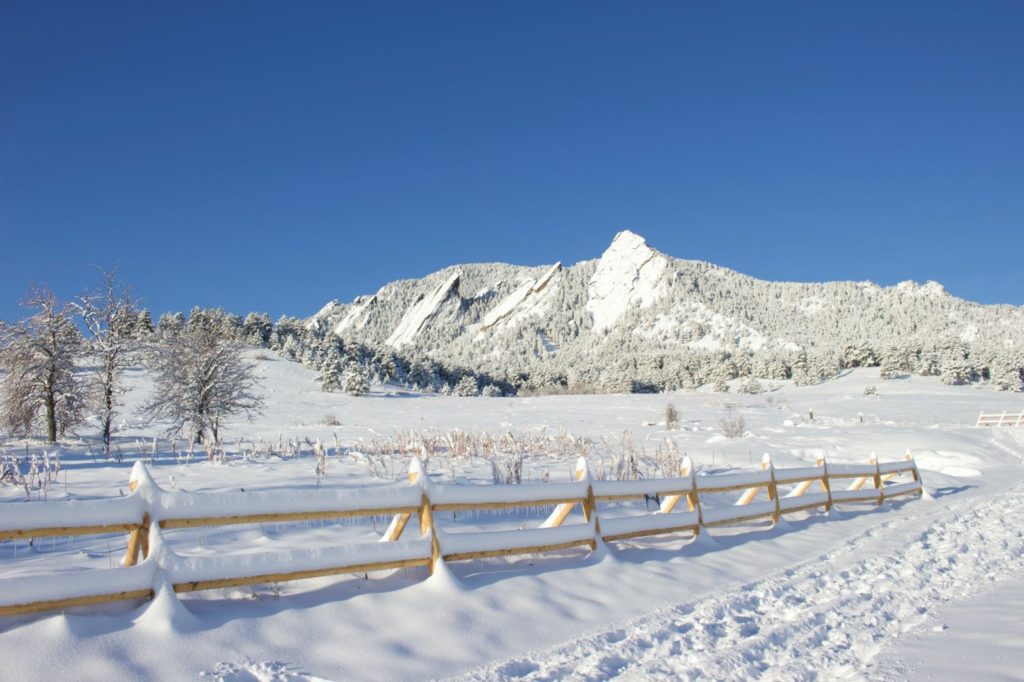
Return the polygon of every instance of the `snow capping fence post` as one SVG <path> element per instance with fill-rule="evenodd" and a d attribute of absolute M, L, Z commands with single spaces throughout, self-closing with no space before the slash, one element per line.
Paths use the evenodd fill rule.
<path fill-rule="evenodd" d="M 878 498 L 877 505 L 880 506 L 884 503 L 884 497 L 883 484 L 880 465 L 876 455 L 873 451 L 869 460 L 869 464 L 874 464 L 875 468 L 875 472 L 873 478 L 873 483 L 878 492 Z"/>
<path fill-rule="evenodd" d="M 149 555 L 150 515 L 148 509 L 143 515 L 141 526 L 130 531 L 126 554 L 121 562 L 123 566 L 132 566 L 137 565 L 140 551 L 144 560 Z M 148 508 L 154 489 L 159 490 L 143 462 L 135 461 L 129 479 L 129 492 L 139 495 L 144 501 Z"/>
<path fill-rule="evenodd" d="M 771 518 L 774 525 L 778 523 L 781 516 L 781 512 L 775 474 L 775 469 L 770 454 L 765 453 L 762 458 L 762 469 L 768 470 L 770 474 L 770 480 L 768 486 L 769 501 L 773 501 L 775 506 L 775 511 Z"/>
<path fill-rule="evenodd" d="M 440 546 L 438 531 L 434 523 L 432 505 L 429 495 L 430 482 L 423 469 L 422 464 L 419 458 L 414 457 L 410 463 L 409 479 L 411 484 L 418 484 L 421 490 L 421 500 L 419 514 L 419 522 L 421 538 L 429 535 L 431 547 L 431 555 L 428 567 L 429 574 L 433 575 L 439 563 L 444 561 Z"/>
<path fill-rule="evenodd" d="M 223 500 L 220 493 L 167 493 L 160 488 L 140 461 L 132 468 L 129 496 L 105 500 L 36 503 L 39 513 L 18 517 L 18 527 L 0 517 L 0 540 L 59 535 L 91 535 L 129 531 L 128 549 L 121 569 L 98 569 L 78 588 L 57 576 L 0 579 L 0 617 L 125 600 L 177 599 L 175 593 L 425 565 L 432 571 L 448 561 L 546 552 L 584 545 L 597 552 L 608 541 L 690 530 L 697 538 L 707 526 L 732 525 L 769 517 L 776 523 L 784 514 L 824 506 L 828 511 L 835 502 L 867 503 L 924 492 L 920 472 L 908 449 L 902 461 L 882 462 L 873 454 L 868 465 L 837 465 L 833 470 L 821 456 L 813 468 L 776 469 L 769 455 L 762 459 L 762 473 L 739 472 L 698 477 L 689 456 L 682 461 L 679 478 L 620 481 L 593 481 L 585 457 L 577 461 L 573 484 L 506 486 L 432 486 L 417 458 L 410 462 L 408 487 L 374 490 L 320 492 L 299 504 L 285 503 L 278 512 L 271 498 L 258 508 L 248 494 Z M 292 555 L 266 554 L 264 568 L 258 575 L 190 557 L 178 557 L 164 540 L 162 529 L 363 516 L 383 513 L 395 516 L 383 539 L 395 542 L 414 512 L 419 515 L 422 539 L 363 555 L 358 552 L 305 566 Z M 557 508 L 539 529 L 500 531 L 475 548 L 465 533 L 451 537 L 446 556 L 444 534 L 435 526 L 434 511 L 521 507 L 552 504 Z M 744 512 L 742 504 L 713 509 L 713 518 L 707 521 L 700 494 L 747 490 L 752 486 L 766 487 L 772 502 Z M 597 502 L 645 497 L 653 490 L 666 494 L 659 511 L 639 517 L 599 518 Z M 578 503 L 587 524 L 549 531 L 558 527 Z M 826 494 L 794 504 L 816 480 L 820 482 Z M 690 512 L 666 517 L 685 494 Z M 846 491 L 834 491 L 831 479 L 857 479 Z M 886 481 L 901 473 L 910 475 L 912 482 L 886 485 Z M 856 492 L 871 477 L 877 489 L 868 493 Z M 779 494 L 778 485 L 797 485 L 784 499 Z M 54 597 L 47 578 L 59 587 Z"/>
<path fill-rule="evenodd" d="M 831 512 L 833 505 L 833 501 L 830 483 L 828 473 L 828 467 L 826 458 L 823 456 L 816 459 L 816 465 L 822 467 L 823 474 L 820 480 L 821 485 L 827 496 L 826 513 Z"/>
<path fill-rule="evenodd" d="M 590 546 L 592 551 L 597 551 L 599 547 L 603 547 L 603 540 L 601 534 L 600 521 L 598 517 L 596 500 L 593 487 L 593 483 L 588 463 L 585 457 L 581 456 L 577 463 L 577 471 L 582 471 L 582 480 L 586 482 L 587 486 L 587 493 L 585 501 L 583 505 L 583 513 L 585 521 L 592 527 L 594 538 Z"/>

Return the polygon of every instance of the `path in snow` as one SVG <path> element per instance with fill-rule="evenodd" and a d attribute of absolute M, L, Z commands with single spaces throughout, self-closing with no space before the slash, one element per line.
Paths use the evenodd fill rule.
<path fill-rule="evenodd" d="M 952 504 L 940 514 L 918 514 L 880 524 L 847 541 L 842 547 L 801 565 L 705 599 L 684 603 L 553 648 L 470 671 L 463 679 L 597 680 L 620 676 L 641 679 L 715 679 L 744 680 L 752 677 L 794 679 L 861 679 L 872 674 L 872 660 L 897 637 L 929 620 L 929 613 L 942 604 L 975 594 L 998 580 L 1024 574 L 1024 485 L 979 503 L 972 499 Z M 890 541 L 879 555 L 876 548 L 890 534 L 907 538 L 903 544 Z M 926 529 L 906 532 L 923 521 L 930 524 Z"/>

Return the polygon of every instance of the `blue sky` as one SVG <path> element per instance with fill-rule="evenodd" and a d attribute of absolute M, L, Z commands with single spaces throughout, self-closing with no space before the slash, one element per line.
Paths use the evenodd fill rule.
<path fill-rule="evenodd" d="M 668 255 L 712 261 L 762 278 L 808 281 L 936 279 L 959 297 L 1024 305 L 1024 2 L 823 3 L 587 2 L 46 2 L 6 0 L 0 10 L 0 318 L 21 317 L 17 301 L 33 280 L 69 296 L 94 283 L 92 264 L 118 267 L 155 314 L 201 305 L 307 316 L 332 297 L 347 300 L 397 278 L 416 277 L 453 263 L 497 260 L 532 265 L 598 257 L 618 230 L 631 228 Z"/>

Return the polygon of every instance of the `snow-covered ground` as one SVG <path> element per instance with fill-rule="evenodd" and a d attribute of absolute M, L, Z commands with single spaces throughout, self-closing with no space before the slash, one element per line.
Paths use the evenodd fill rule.
<path fill-rule="evenodd" d="M 429 579 L 424 568 L 193 593 L 142 604 L 117 604 L 71 613 L 0 620 L 0 651 L 5 679 L 298 679 L 593 679 L 766 678 L 770 679 L 1021 678 L 1024 672 L 1024 628 L 1015 617 L 1024 598 L 1024 428 L 975 429 L 977 412 L 1024 409 L 1023 396 L 944 384 L 922 377 L 882 381 L 875 370 L 858 370 L 818 387 L 782 386 L 758 396 L 697 392 L 666 395 L 560 396 L 513 399 L 445 398 L 376 387 L 372 396 L 359 398 L 319 392 L 311 370 L 260 353 L 268 410 L 257 422 L 229 425 L 227 462 L 209 463 L 201 452 L 187 460 L 164 439 L 150 452 L 161 425 L 137 425 L 129 413 L 119 435 L 123 461 L 107 463 L 88 454 L 88 441 L 69 444 L 61 454 L 62 471 L 45 493 L 47 500 L 115 498 L 126 492 L 130 467 L 141 455 L 161 488 L 179 491 L 303 490 L 317 486 L 312 444 L 319 438 L 330 452 L 321 487 L 342 489 L 397 485 L 378 476 L 403 478 L 409 457 L 380 458 L 376 453 L 385 441 L 431 442 L 427 471 L 437 483 L 491 484 L 490 459 L 448 457 L 443 436 L 456 428 L 497 441 L 507 432 L 536 453 L 526 456 L 524 480 L 568 482 L 580 450 L 589 450 L 590 469 L 610 473 L 623 452 L 637 453 L 641 475 L 658 476 L 669 452 L 689 455 L 704 472 L 755 469 L 766 452 L 779 468 L 806 465 L 822 454 L 834 463 L 900 459 L 909 448 L 920 466 L 931 499 L 893 501 L 880 509 L 854 504 L 826 514 L 796 513 L 774 528 L 766 523 L 709 531 L 699 541 L 670 535 L 613 544 L 593 554 L 580 549 L 547 555 L 453 563 Z M 379 539 L 388 519 L 165 531 L 166 542 L 178 555 L 198 558 L 273 551 L 285 553 Z M 124 536 L 0 542 L 0 578 L 55 573 L 70 581 L 80 571 L 108 568 L 125 552 Z M 550 509 L 437 516 L 438 525 L 453 529 L 535 527 Z M 0 486 L 0 515 L 27 515 L 43 491 Z M 746 436 L 726 439 L 721 421 L 741 415 Z M 145 375 L 136 371 L 128 403 L 141 402 L 149 387 Z M 670 401 L 680 415 L 679 429 L 670 430 L 661 422 Z M 25 444 L 5 443 L 8 455 L 26 456 Z"/>

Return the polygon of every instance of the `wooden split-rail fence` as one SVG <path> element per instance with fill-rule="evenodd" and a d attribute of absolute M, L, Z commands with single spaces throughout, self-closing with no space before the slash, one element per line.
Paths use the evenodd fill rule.
<path fill-rule="evenodd" d="M 705 529 L 766 519 L 777 521 L 785 514 L 847 503 L 882 503 L 887 499 L 923 493 L 922 482 L 916 463 L 908 451 L 904 460 L 880 463 L 873 455 L 868 464 L 830 464 L 820 458 L 814 467 L 776 468 L 767 454 L 759 471 L 698 476 L 689 458 L 684 459 L 679 478 L 614 481 L 592 480 L 585 459 L 579 459 L 573 483 L 498 485 L 440 485 L 429 482 L 418 460 L 411 460 L 408 485 L 352 490 L 306 490 L 290 495 L 277 491 L 210 493 L 166 492 L 158 487 L 141 461 L 132 470 L 129 496 L 103 500 L 30 503 L 19 508 L 21 519 L 16 522 L 11 513 L 0 517 L 0 541 L 43 537 L 128 533 L 127 550 L 120 567 L 61 574 L 0 579 L 0 617 L 120 601 L 153 599 L 157 590 L 170 588 L 176 593 L 420 566 L 431 570 L 445 562 L 550 552 L 648 536 L 687 532 L 697 536 Z M 229 554 L 196 557 L 176 555 L 164 542 L 163 530 L 259 523 L 285 523 L 384 515 L 393 517 L 380 542 L 246 555 L 241 561 Z M 447 532 L 435 524 L 435 513 L 554 506 L 553 511 L 538 528 L 473 532 Z M 656 512 L 613 517 L 607 507 L 599 515 L 598 503 L 652 499 L 661 501 Z M 707 504 L 715 494 L 741 492 L 734 504 Z M 403 537 L 412 517 L 418 520 L 418 537 Z M 566 523 L 576 507 L 582 509 L 582 522 Z"/>
<path fill-rule="evenodd" d="M 980 413 L 976 423 L 976 427 L 993 427 L 1016 426 L 1024 426 L 1024 410 L 1014 413 L 1005 411 L 1001 413 Z"/>

